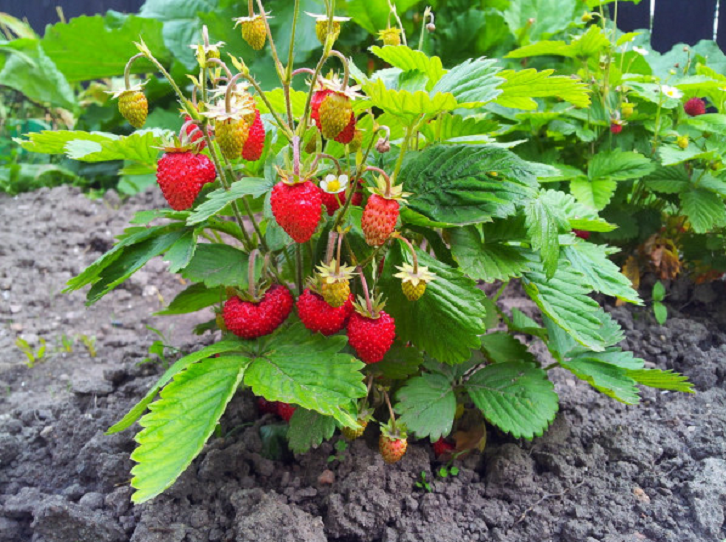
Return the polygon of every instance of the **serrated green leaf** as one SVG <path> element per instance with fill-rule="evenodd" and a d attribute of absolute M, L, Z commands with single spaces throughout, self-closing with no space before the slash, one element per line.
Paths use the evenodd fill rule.
<path fill-rule="evenodd" d="M 185 230 L 182 235 L 170 248 L 163 259 L 169 263 L 169 272 L 176 273 L 187 266 L 191 260 L 196 250 L 198 234 L 197 230 Z"/>
<path fill-rule="evenodd" d="M 232 202 L 247 195 L 254 197 L 258 197 L 263 195 L 270 191 L 272 187 L 266 179 L 262 178 L 256 178 L 246 177 L 233 183 L 228 190 L 221 188 L 212 192 L 207 195 L 207 199 L 192 212 L 187 220 L 188 225 L 200 224 L 223 209 Z"/>
<path fill-rule="evenodd" d="M 444 114 L 429 122 L 424 124 L 421 129 L 421 132 L 429 142 L 442 142 L 446 141 L 455 142 L 486 142 L 489 138 L 488 134 L 499 129 L 499 123 L 491 119 L 483 118 L 476 116 L 465 117 L 455 114 Z"/>
<path fill-rule="evenodd" d="M 451 93 L 436 93 L 431 96 L 423 91 L 411 92 L 407 90 L 399 90 L 387 89 L 382 79 L 365 83 L 362 87 L 365 93 L 371 99 L 371 105 L 379 108 L 388 113 L 401 118 L 410 123 L 424 115 L 433 117 L 440 113 L 457 109 L 457 100 Z"/>
<path fill-rule="evenodd" d="M 551 278 L 555 273 L 560 253 L 559 238 L 558 239 L 559 230 L 558 225 L 565 218 L 560 215 L 557 209 L 548 205 L 546 200 L 536 198 L 526 202 L 525 211 L 526 222 L 533 249 L 539 252 L 543 264 L 543 268 L 547 277 Z"/>
<path fill-rule="evenodd" d="M 500 106 L 516 109 L 533 110 L 538 108 L 537 102 L 532 98 L 559 98 L 578 107 L 587 107 L 591 104 L 587 86 L 583 81 L 564 76 L 552 76 L 553 70 L 544 70 L 540 72 L 533 69 L 518 70 L 505 70 L 497 74 L 506 81 L 499 87 L 501 93 L 495 102 Z"/>
<path fill-rule="evenodd" d="M 396 393 L 397 403 L 394 408 L 400 416 L 397 422 L 403 425 L 410 431 L 414 432 L 418 438 L 430 437 L 433 442 L 450 433 L 456 411 L 456 398 L 451 381 L 443 375 L 434 373 L 425 373 L 421 376 L 412 378 Z"/>
<path fill-rule="evenodd" d="M 423 356 L 420 350 L 414 347 L 407 346 L 400 341 L 395 341 L 392 347 L 386 354 L 382 361 L 371 366 L 371 370 L 382 375 L 386 378 L 393 380 L 404 380 L 408 377 L 418 372 L 419 368 L 423 362 Z"/>
<path fill-rule="evenodd" d="M 132 497 L 134 503 L 143 503 L 160 494 L 171 485 L 199 453 L 214 430 L 225 409 L 241 382 L 249 359 L 238 356 L 228 356 L 204 361 L 194 365 L 176 376 L 171 384 L 162 390 L 159 400 L 149 406 L 150 412 L 139 421 L 143 430 L 134 437 L 139 445 L 130 458 L 138 463 L 132 470 L 133 477 L 131 484 L 136 490 Z"/>
<path fill-rule="evenodd" d="M 474 373 L 465 384 L 466 389 L 475 405 L 480 409 L 488 421 L 503 431 L 511 434 L 516 438 L 531 439 L 535 436 L 541 436 L 554 418 L 558 410 L 558 398 L 553 385 L 547 378 L 546 372 L 530 363 L 522 362 L 509 362 L 489 365 Z"/>
<path fill-rule="evenodd" d="M 506 22 L 513 36 L 519 40 L 525 40 L 537 41 L 564 30 L 568 27 L 581 9 L 579 3 L 575 0 L 511 0 L 503 14 Z"/>
<path fill-rule="evenodd" d="M 639 392 L 634 380 L 627 375 L 627 371 L 617 366 L 602 362 L 593 358 L 579 357 L 560 363 L 563 367 L 569 370 L 579 378 L 586 381 L 596 389 L 608 396 L 626 404 L 637 404 L 639 400 Z"/>
<path fill-rule="evenodd" d="M 289 403 L 333 417 L 345 426 L 354 426 L 357 422 L 347 409 L 351 403 L 367 394 L 361 371 L 365 364 L 348 355 L 339 353 L 346 345 L 346 338 L 341 336 L 325 337 L 319 334 L 311 335 L 299 322 L 272 335 L 259 352 L 249 352 L 254 359 L 246 372 L 245 383 L 256 395 L 264 397 L 268 400 Z"/>
<path fill-rule="evenodd" d="M 571 58 L 587 59 L 588 57 L 597 56 L 610 45 L 609 38 L 601 28 L 597 25 L 591 25 L 587 31 L 569 44 L 562 41 L 551 41 L 545 40 L 522 47 L 511 52 L 507 56 L 507 58 L 525 58 L 539 56 L 560 56 Z"/>
<path fill-rule="evenodd" d="M 488 145 L 433 145 L 418 153 L 409 152 L 397 180 L 404 184 L 404 189 L 413 193 L 407 200 L 408 207 L 435 222 L 463 225 L 490 221 L 494 217 L 506 217 L 515 213 L 515 205 L 534 196 L 538 175 L 546 175 L 552 172 L 548 167 L 524 161 L 508 150 Z"/>
<path fill-rule="evenodd" d="M 663 325 L 666 323 L 668 315 L 667 307 L 662 303 L 657 301 L 653 303 L 653 309 L 654 315 L 658 324 Z"/>
<path fill-rule="evenodd" d="M 617 150 L 606 152 L 601 152 L 592 157 L 588 165 L 588 177 L 593 181 L 606 179 L 618 181 L 623 180 L 637 179 L 651 174 L 655 169 L 654 163 L 646 157 L 636 152 L 626 152 L 616 149 Z"/>
<path fill-rule="evenodd" d="M 516 308 L 512 308 L 511 329 L 515 331 L 539 337 L 539 338 L 546 339 L 548 331 L 531 318 L 526 315 L 520 310 Z"/>
<path fill-rule="evenodd" d="M 521 276 L 522 272 L 528 270 L 528 260 L 522 253 L 527 249 L 517 246 L 513 246 L 497 241 L 487 242 L 475 225 L 451 230 L 450 246 L 453 256 L 461 269 L 472 278 L 490 283 L 499 280 L 504 281 Z"/>
<path fill-rule="evenodd" d="M 225 244 L 205 244 L 198 245 L 194 256 L 189 264 L 181 273 L 184 278 L 198 282 L 202 282 L 209 288 L 220 286 L 234 286 L 245 290 L 248 284 L 248 255 L 236 248 Z"/>
<path fill-rule="evenodd" d="M 652 299 L 655 301 L 663 301 L 665 294 L 665 288 L 662 282 L 658 281 L 653 287 L 652 294 Z"/>
<path fill-rule="evenodd" d="M 690 178 L 684 166 L 658 166 L 652 173 L 643 179 L 648 188 L 656 192 L 671 194 L 680 193 L 686 190 L 690 184 Z"/>
<path fill-rule="evenodd" d="M 664 371 L 657 369 L 641 369 L 639 370 L 628 370 L 626 374 L 640 384 L 653 388 L 690 393 L 694 393 L 693 386 L 689 381 L 687 377 L 669 370 Z"/>
<path fill-rule="evenodd" d="M 528 347 L 513 336 L 506 332 L 494 332 L 481 336 L 482 348 L 488 359 L 494 363 L 521 362 L 523 361 L 532 363 L 536 362 L 534 356 L 528 351 Z"/>
<path fill-rule="evenodd" d="M 198 311 L 225 300 L 223 287 L 209 288 L 202 283 L 194 283 L 178 294 L 166 309 L 155 313 L 155 315 L 164 316 L 181 314 L 185 314 Z"/>
<path fill-rule="evenodd" d="M 711 231 L 716 228 L 726 226 L 726 210 L 723 199 L 719 196 L 702 188 L 698 188 L 680 194 L 683 213 L 688 217 L 694 232 L 699 233 L 705 233 Z"/>
<path fill-rule="evenodd" d="M 607 247 L 603 245 L 597 245 L 583 241 L 579 241 L 563 248 L 563 257 L 572 264 L 572 268 L 582 273 L 595 291 L 638 305 L 643 305 L 638 293 L 632 288 L 632 283 L 609 258 Z"/>
<path fill-rule="evenodd" d="M 450 70 L 439 80 L 432 90 L 432 94 L 445 93 L 453 95 L 459 104 L 468 104 L 467 107 L 480 107 L 496 99 L 503 92 L 497 88 L 503 80 L 497 76 L 500 69 L 496 64 L 496 60 L 480 58 L 478 59 L 470 59 Z"/>
<path fill-rule="evenodd" d="M 691 144 L 685 150 L 675 145 L 661 145 L 658 150 L 658 155 L 663 166 L 674 166 L 691 160 L 702 159 L 710 159 L 714 157 L 714 151 L 701 149 L 698 145 Z"/>
<path fill-rule="evenodd" d="M 287 435 L 289 449 L 295 453 L 304 453 L 314 447 L 319 446 L 322 442 L 331 438 L 335 432 L 336 426 L 335 419 L 331 416 L 325 416 L 313 411 L 302 408 L 297 408 L 289 422 L 289 427 Z"/>
<path fill-rule="evenodd" d="M 611 224 L 598 216 L 596 211 L 591 208 L 581 204 L 571 195 L 560 191 L 550 190 L 540 192 L 539 198 L 545 201 L 552 207 L 558 208 L 562 212 L 569 222 L 570 230 L 575 229 L 596 232 L 610 232 L 618 227 Z"/>
<path fill-rule="evenodd" d="M 600 333 L 602 323 L 598 316 L 600 308 L 597 302 L 588 297 L 589 290 L 585 276 L 571 267 L 568 261 L 559 259 L 557 271 L 551 280 L 547 280 L 540 262 L 531 258 L 530 265 L 531 271 L 524 274 L 523 285 L 526 292 L 545 315 L 564 330 L 577 342 L 595 351 L 601 351 L 605 348 L 604 339 Z"/>
<path fill-rule="evenodd" d="M 617 187 L 616 181 L 610 180 L 597 180 L 593 181 L 588 179 L 577 179 L 570 182 L 570 190 L 578 202 L 595 210 L 602 210 L 608 205 L 612 198 Z"/>
<path fill-rule="evenodd" d="M 439 57 L 435 56 L 430 57 L 421 51 L 413 50 L 406 46 L 401 45 L 399 46 L 390 46 L 382 47 L 374 46 L 369 49 L 372 53 L 392 66 L 400 69 L 404 71 L 417 71 L 426 75 L 428 79 L 426 90 L 431 90 L 446 72 Z"/>
<path fill-rule="evenodd" d="M 380 288 L 388 300 L 385 310 L 396 320 L 396 335 L 403 341 L 409 341 L 437 360 L 451 364 L 463 363 L 470 358 L 470 350 L 480 347 L 479 335 L 485 332 L 483 321 L 483 301 L 485 294 L 476 287 L 476 283 L 457 269 L 438 261 L 424 252 L 416 250 L 420 265 L 426 266 L 436 275 L 436 279 L 428 284 L 425 294 L 417 302 L 411 302 L 402 294 L 400 279 L 394 278 L 395 268 L 405 262 L 412 265 L 413 261 L 409 251 L 402 242 L 396 241 L 386 257 L 385 268 L 380 281 Z"/>

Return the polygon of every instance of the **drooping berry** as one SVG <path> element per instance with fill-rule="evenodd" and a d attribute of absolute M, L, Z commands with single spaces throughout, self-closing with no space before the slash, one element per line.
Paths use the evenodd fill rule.
<path fill-rule="evenodd" d="M 396 46 L 401 45 L 401 31 L 398 27 L 384 29 L 378 32 L 378 39 L 383 42 L 384 46 Z"/>
<path fill-rule="evenodd" d="M 573 229 L 572 231 L 576 236 L 576 237 L 580 238 L 584 240 L 588 240 L 590 237 L 591 233 L 588 231 Z"/>
<path fill-rule="evenodd" d="M 353 122 L 353 127 L 348 133 L 343 135 L 349 139 L 341 142 L 349 142 L 353 138 L 355 127 L 355 121 L 350 100 L 345 94 L 335 92 L 330 94 L 322 100 L 318 109 L 318 115 L 319 121 L 318 126 L 323 136 L 327 139 L 336 139 Z"/>
<path fill-rule="evenodd" d="M 376 194 L 372 194 L 369 198 L 362 217 L 362 228 L 364 232 L 366 241 L 371 246 L 380 246 L 384 244 L 394 230 L 399 216 L 400 205 L 396 199 L 387 199 L 380 195 Z"/>
<path fill-rule="evenodd" d="M 250 17 L 243 17 L 236 19 L 236 25 L 241 25 L 241 32 L 243 38 L 253 50 L 259 51 L 264 47 L 267 35 L 265 22 L 262 15 L 257 15 Z"/>
<path fill-rule="evenodd" d="M 270 200 L 273 214 L 277 222 L 289 236 L 298 243 L 305 243 L 312 237 L 322 216 L 322 197 L 319 188 L 309 180 L 291 185 L 283 181 L 277 183 L 273 189 Z"/>
<path fill-rule="evenodd" d="M 295 405 L 291 405 L 286 403 L 278 402 L 277 405 L 277 413 L 284 421 L 289 422 L 293 415 L 296 409 Z"/>
<path fill-rule="evenodd" d="M 616 121 L 612 121 L 610 125 L 610 130 L 612 134 L 616 135 L 621 133 L 623 129 L 623 126 L 622 122 Z"/>
<path fill-rule="evenodd" d="M 384 311 L 378 311 L 376 319 L 356 312 L 351 315 L 347 328 L 349 343 L 363 362 L 369 364 L 380 362 L 391 347 L 395 338 L 395 320 Z"/>
<path fill-rule="evenodd" d="M 257 110 L 255 115 L 255 119 L 250 128 L 249 133 L 242 151 L 242 158 L 248 161 L 256 161 L 260 159 L 264 150 L 266 135 L 265 129 L 259 111 Z"/>
<path fill-rule="evenodd" d="M 173 209 L 178 211 L 190 209 L 204 184 L 213 182 L 216 178 L 216 170 L 214 165 L 207 156 L 189 151 L 175 152 L 170 148 L 158 162 L 156 175 L 158 184 L 166 200 Z"/>
<path fill-rule="evenodd" d="M 401 460 L 405 454 L 407 449 L 407 438 L 394 438 L 386 436 L 382 433 L 379 438 L 379 450 L 383 459 L 386 464 L 392 464 Z"/>
<path fill-rule="evenodd" d="M 119 110 L 123 117 L 135 128 L 139 129 L 143 127 L 146 121 L 148 114 L 148 101 L 144 93 L 139 90 L 128 90 L 121 93 L 119 97 Z"/>
<path fill-rule="evenodd" d="M 352 293 L 343 305 L 339 307 L 333 307 L 327 303 L 323 297 L 307 288 L 297 301 L 298 316 L 307 329 L 314 333 L 320 332 L 322 334 L 328 336 L 340 332 L 346 325 L 353 311 L 353 298 Z"/>
<path fill-rule="evenodd" d="M 250 132 L 250 127 L 244 119 L 233 119 L 221 120 L 216 123 L 215 128 L 216 138 L 222 153 L 228 160 L 233 160 L 239 158 L 246 143 Z"/>
<path fill-rule="evenodd" d="M 259 397 L 257 401 L 258 411 L 259 409 L 260 414 L 277 414 L 278 408 L 278 403 L 269 401 L 262 397 Z"/>
<path fill-rule="evenodd" d="M 690 99 L 686 102 L 684 106 L 684 110 L 689 116 L 693 117 L 702 115 L 706 113 L 706 104 L 701 98 L 695 97 Z"/>
<path fill-rule="evenodd" d="M 352 144 L 353 141 L 356 134 L 356 119 L 354 113 L 351 112 L 350 119 L 348 124 L 338 135 L 335 139 L 336 142 L 344 144 Z"/>
<path fill-rule="evenodd" d="M 368 420 L 363 420 L 359 419 L 357 423 L 361 426 L 357 429 L 346 427 L 342 427 L 341 431 L 343 435 L 346 439 L 351 441 L 356 439 L 362 436 L 366 429 L 368 424 Z"/>
<path fill-rule="evenodd" d="M 418 265 L 416 260 L 414 266 L 405 263 L 401 266 L 397 266 L 399 272 L 393 276 L 402 279 L 402 290 L 404 294 L 409 301 L 416 301 L 422 297 L 426 290 L 427 284 L 434 280 L 435 276 L 427 267 Z"/>
<path fill-rule="evenodd" d="M 441 437 L 439 440 L 432 444 L 433 450 L 436 458 L 438 458 L 445 454 L 449 454 L 455 450 L 456 446 L 451 442 Z"/>
<path fill-rule="evenodd" d="M 229 331 L 238 336 L 249 340 L 270 334 L 276 330 L 288 317 L 292 309 L 294 302 L 293 296 L 285 286 L 274 285 L 267 291 L 259 302 L 245 301 L 236 296 L 228 299 L 224 306 L 223 311 L 225 323 Z"/>

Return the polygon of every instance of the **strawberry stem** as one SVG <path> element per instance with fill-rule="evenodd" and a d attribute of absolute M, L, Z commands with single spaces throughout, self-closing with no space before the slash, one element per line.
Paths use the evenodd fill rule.
<path fill-rule="evenodd" d="M 254 0 L 248 0 L 248 8 L 249 16 L 250 18 L 254 17 Z"/>
<path fill-rule="evenodd" d="M 373 306 L 371 301 L 369 292 L 367 282 L 364 275 L 363 269 L 358 265 L 357 270 L 362 284 L 366 303 L 367 310 L 369 311 L 370 316 L 374 316 Z"/>
<path fill-rule="evenodd" d="M 145 58 L 146 55 L 142 53 L 138 53 L 131 58 L 128 62 L 125 67 L 124 74 L 125 89 L 129 91 L 131 86 L 130 83 L 130 71 L 133 63 L 140 58 Z"/>
<path fill-rule="evenodd" d="M 296 135 L 292 137 L 293 159 L 293 166 L 295 178 L 296 183 L 300 181 L 300 137 Z"/>
<path fill-rule="evenodd" d="M 329 54 L 330 56 L 334 56 L 340 59 L 344 67 L 344 77 L 342 83 L 342 90 L 345 91 L 348 85 L 350 73 L 349 63 L 347 57 L 340 52 L 336 50 L 331 50 Z"/>
<path fill-rule="evenodd" d="M 315 71 L 309 68 L 302 67 L 304 68 L 299 68 L 293 71 L 291 75 L 293 77 L 294 77 L 302 73 L 307 73 L 314 76 L 315 75 Z"/>
<path fill-rule="evenodd" d="M 327 247 L 326 256 L 326 264 L 329 265 L 332 263 L 333 256 L 333 252 L 335 248 L 336 231 L 331 231 L 329 235 L 328 243 Z"/>
<path fill-rule="evenodd" d="M 226 73 L 228 82 L 233 79 L 232 73 L 231 72 L 228 67 L 224 62 L 219 59 L 214 58 L 210 58 L 205 61 L 209 64 L 214 64 L 218 65 L 222 67 Z M 218 78 L 217 83 L 219 80 Z"/>
<path fill-rule="evenodd" d="M 340 274 L 340 266 L 342 247 L 342 242 L 345 235 L 345 233 L 341 231 L 338 235 L 337 251 L 336 266 L 336 276 Z"/>
<path fill-rule="evenodd" d="M 386 187 L 385 198 L 391 198 L 391 190 L 392 188 L 391 179 L 387 173 L 381 169 L 377 167 L 373 166 L 367 166 L 364 171 L 371 171 L 376 172 L 382 175 L 386 182 Z"/>
<path fill-rule="evenodd" d="M 414 247 L 410 241 L 404 237 L 399 234 L 394 234 L 394 238 L 395 237 L 406 243 L 412 255 L 413 260 L 413 264 L 414 274 L 418 274 L 418 260 L 416 252 Z"/>
<path fill-rule="evenodd" d="M 248 267 L 248 290 L 252 300 L 256 300 L 255 272 L 255 266 L 256 260 L 259 250 L 257 249 L 253 249 L 250 254 L 249 258 Z"/>
<path fill-rule="evenodd" d="M 383 393 L 384 399 L 388 409 L 390 416 L 392 433 L 396 433 L 396 420 L 394 412 L 392 408 L 389 396 L 386 390 L 384 388 Z"/>
<path fill-rule="evenodd" d="M 334 162 L 338 171 L 338 175 L 341 175 L 343 171 L 341 166 L 338 160 L 334 157 L 328 154 L 321 153 L 316 156 L 310 169 L 314 170 L 317 166 L 321 158 L 325 158 L 330 160 Z"/>

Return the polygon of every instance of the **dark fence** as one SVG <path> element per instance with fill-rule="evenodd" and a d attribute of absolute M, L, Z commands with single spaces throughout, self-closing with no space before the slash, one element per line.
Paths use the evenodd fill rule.
<path fill-rule="evenodd" d="M 651 18 L 651 0 L 643 0 L 637 5 L 627 2 L 619 2 L 618 25 L 624 31 L 647 28 L 652 29 L 652 44 L 654 49 L 661 52 L 668 51 L 674 45 L 681 42 L 692 45 L 703 39 L 716 39 L 722 50 L 726 50 L 726 15 L 722 24 L 716 24 L 719 15 L 718 0 L 653 0 L 654 12 Z M 26 17 L 35 30 L 42 33 L 47 24 L 52 24 L 58 21 L 56 6 L 61 6 L 67 19 L 81 15 L 90 15 L 104 12 L 110 9 L 125 12 L 136 12 L 145 0 L 0 0 L 0 10 L 21 18 Z M 726 13 L 726 0 L 724 4 L 721 14 Z M 719 30 L 715 36 L 715 27 Z"/>

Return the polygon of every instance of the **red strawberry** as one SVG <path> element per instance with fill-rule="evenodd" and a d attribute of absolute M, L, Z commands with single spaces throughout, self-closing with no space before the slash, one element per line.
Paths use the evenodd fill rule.
<path fill-rule="evenodd" d="M 277 414 L 278 408 L 278 402 L 271 402 L 262 397 L 259 397 L 257 403 L 258 409 L 261 414 Z"/>
<path fill-rule="evenodd" d="M 400 206 L 398 201 L 394 199 L 387 199 L 377 194 L 373 194 L 369 198 L 362 217 L 362 228 L 364 232 L 366 241 L 371 246 L 379 246 L 383 245 L 395 228 L 399 215 L 399 210 Z"/>
<path fill-rule="evenodd" d="M 586 240 L 588 240 L 591 234 L 587 231 L 575 229 L 572 229 L 573 233 L 579 238 Z"/>
<path fill-rule="evenodd" d="M 213 182 L 216 178 L 216 170 L 214 164 L 207 156 L 187 151 L 181 152 L 168 151 L 164 154 L 158 163 L 157 174 L 157 181 L 166 200 L 173 209 L 178 211 L 190 209 L 204 184 Z"/>
<path fill-rule="evenodd" d="M 255 119 L 250 129 L 249 134 L 242 151 L 242 158 L 248 161 L 256 161 L 260 159 L 264 150 L 266 135 L 265 129 L 259 111 L 256 110 Z"/>
<path fill-rule="evenodd" d="M 185 116 L 186 131 L 187 135 L 189 135 L 192 143 L 196 143 L 202 140 L 199 144 L 199 150 L 205 149 L 207 145 L 200 127 L 192 122 L 194 120 L 189 116 Z"/>
<path fill-rule="evenodd" d="M 362 179 L 359 178 L 355 183 L 354 191 L 351 197 L 351 205 L 358 206 L 362 204 L 364 194 L 362 188 Z"/>
<path fill-rule="evenodd" d="M 327 336 L 337 333 L 343 329 L 347 323 L 349 318 L 353 312 L 353 297 L 351 293 L 347 302 L 340 307 L 336 308 L 331 306 L 319 295 L 307 288 L 302 295 L 298 298 L 297 307 L 299 317 L 305 327 L 314 333 L 319 332 Z"/>
<path fill-rule="evenodd" d="M 349 343 L 364 363 L 369 364 L 380 362 L 391 347 L 395 337 L 395 320 L 384 311 L 378 311 L 378 318 L 370 318 L 355 311 L 351 316 L 347 328 Z"/>
<path fill-rule="evenodd" d="M 702 115 L 706 113 L 706 105 L 704 101 L 700 98 L 694 97 L 687 101 L 684 106 L 684 110 L 689 116 L 693 117 Z"/>
<path fill-rule="evenodd" d="M 433 449 L 436 458 L 439 458 L 441 455 L 451 453 L 456 449 L 455 445 L 442 437 L 438 441 L 432 444 Z"/>
<path fill-rule="evenodd" d="M 386 464 L 392 464 L 401 460 L 405 454 L 407 449 L 407 438 L 394 438 L 388 437 L 383 434 L 381 434 L 379 438 L 379 450 Z"/>
<path fill-rule="evenodd" d="M 253 339 L 270 334 L 276 330 L 288 317 L 292 309 L 294 301 L 292 294 L 285 286 L 275 285 L 268 290 L 260 301 L 256 303 L 245 301 L 236 296 L 228 299 L 223 308 L 223 314 L 226 326 L 230 332 L 245 339 Z"/>
<path fill-rule="evenodd" d="M 344 191 L 336 194 L 332 193 L 325 192 L 324 190 L 321 190 L 322 203 L 326 208 L 328 215 L 331 216 L 343 205 L 345 204 L 346 198 Z"/>
<path fill-rule="evenodd" d="M 320 128 L 320 119 L 319 110 L 322 103 L 333 91 L 328 89 L 319 90 L 314 93 L 311 99 L 311 117 L 316 124 L 319 130 Z"/>
<path fill-rule="evenodd" d="M 335 139 L 335 141 L 343 144 L 347 144 L 351 143 L 354 138 L 356 130 L 356 119 L 354 113 L 351 113 L 350 120 L 349 124 L 346 127 Z"/>
<path fill-rule="evenodd" d="M 298 243 L 305 243 L 311 238 L 315 231 L 322 215 L 322 198 L 320 189 L 309 180 L 290 185 L 282 181 L 277 183 L 273 189 L 270 200 L 273 214 L 279 225 Z"/>
<path fill-rule="evenodd" d="M 284 421 L 289 422 L 293 415 L 296 409 L 296 407 L 292 405 L 286 403 L 278 402 L 277 405 L 277 413 Z"/>
<path fill-rule="evenodd" d="M 610 129 L 611 133 L 616 135 L 621 133 L 623 129 L 623 127 L 622 123 L 618 122 L 611 122 Z"/>

